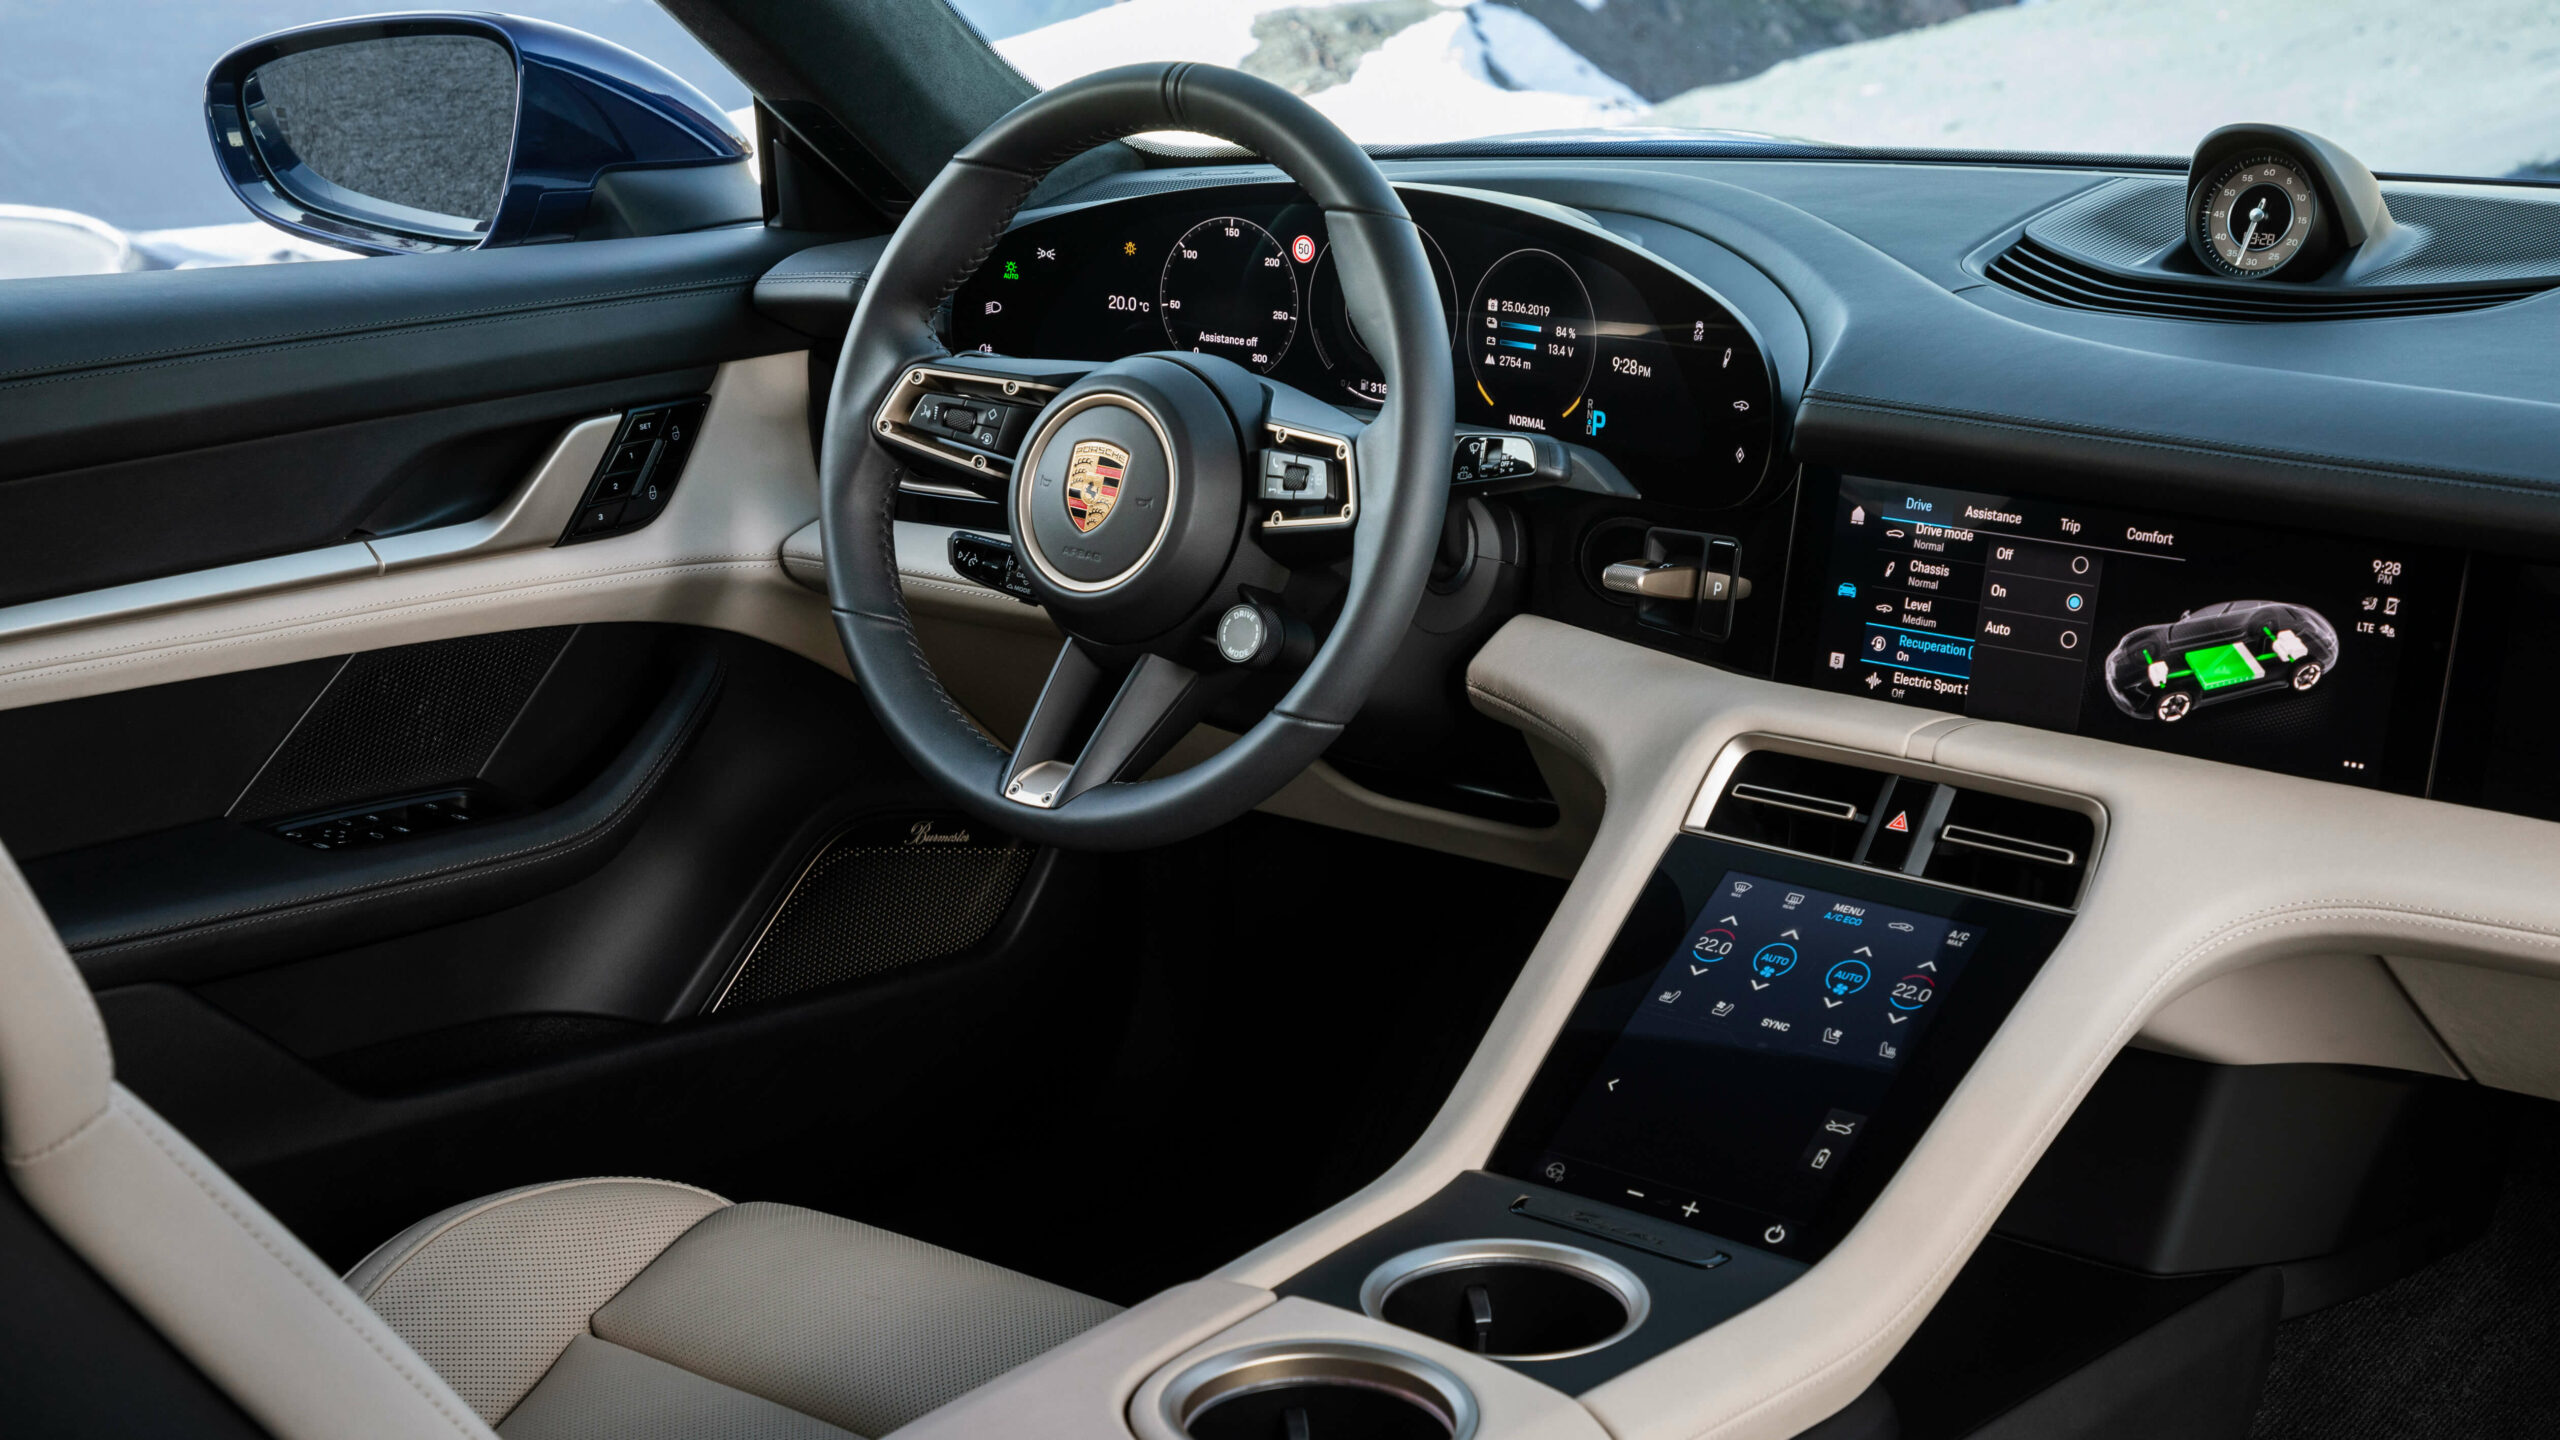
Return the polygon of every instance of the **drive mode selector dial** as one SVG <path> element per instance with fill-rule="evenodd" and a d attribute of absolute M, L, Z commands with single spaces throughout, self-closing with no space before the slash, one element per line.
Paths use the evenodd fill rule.
<path fill-rule="evenodd" d="M 2225 274 L 2243 278 L 2259 278 L 2279 272 L 2301 252 L 2318 218 L 2318 202 L 2300 163 L 2279 154 L 2258 154 L 2236 161 L 2199 186 L 2190 201 L 2191 219 L 2206 258 Z"/>

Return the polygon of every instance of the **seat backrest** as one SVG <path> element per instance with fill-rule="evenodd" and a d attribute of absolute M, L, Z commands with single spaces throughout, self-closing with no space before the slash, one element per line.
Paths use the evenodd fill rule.
<path fill-rule="evenodd" d="M 10 857 L 0 849 L 0 1151 L 11 1181 L 36 1215 L 247 1415 L 279 1440 L 493 1440 L 493 1433 L 461 1398 L 305 1246 L 196 1147 L 115 1081 L 108 1037 L 90 991 Z"/>

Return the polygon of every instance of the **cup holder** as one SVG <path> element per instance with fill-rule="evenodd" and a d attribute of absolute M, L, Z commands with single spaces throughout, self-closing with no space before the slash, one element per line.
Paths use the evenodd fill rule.
<path fill-rule="evenodd" d="M 1372 1317 L 1493 1358 L 1515 1360 L 1559 1360 L 1600 1350 L 1637 1329 L 1650 1312 L 1650 1295 L 1640 1278 L 1618 1263 L 1579 1247 L 1533 1240 L 1484 1240 L 1447 1243 L 1406 1252 L 1380 1265 L 1363 1281 L 1361 1308 Z"/>
<path fill-rule="evenodd" d="M 1162 1399 L 1163 1415 L 1175 1431 L 1191 1440 L 1473 1440 L 1478 1414 L 1471 1392 L 1449 1372 L 1421 1358 L 1381 1346 L 1325 1342 L 1274 1342 L 1214 1355 L 1186 1369 L 1167 1386 Z"/>

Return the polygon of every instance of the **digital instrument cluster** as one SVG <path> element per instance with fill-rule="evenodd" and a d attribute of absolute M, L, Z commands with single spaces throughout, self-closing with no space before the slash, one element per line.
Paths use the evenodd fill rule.
<path fill-rule="evenodd" d="M 1735 504 L 1757 488 L 1770 462 L 1776 423 L 1768 366 L 1747 325 L 1693 281 L 1595 230 L 1526 209 L 1443 192 L 1407 191 L 1451 333 L 1460 424 L 1549 435 L 1606 455 L 1648 499 L 1689 506 Z M 1350 316 L 1320 210 L 1285 185 L 1184 192 L 1090 206 L 1017 224 L 954 297 L 948 324 L 952 348 L 1028 357 L 1104 360 L 1165 348 L 1213 354 L 1350 408 L 1384 403 L 1386 378 Z"/>
<path fill-rule="evenodd" d="M 2266 769 L 2418 793 L 2425 783 L 2462 578 L 2461 556 L 2430 547 L 2329 537 L 1847 476 L 1834 492 L 1808 491 L 1802 523 L 1814 528 L 1809 587 L 1793 599 L 1780 678 L 1873 698 L 2087 735 Z"/>

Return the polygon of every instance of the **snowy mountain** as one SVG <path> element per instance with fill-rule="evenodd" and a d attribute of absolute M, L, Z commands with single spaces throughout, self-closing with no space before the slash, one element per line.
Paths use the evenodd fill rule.
<path fill-rule="evenodd" d="M 1588 61 L 1543 24 L 1509 5 L 1458 0 L 1348 0 L 1337 4 L 1207 5 L 1195 0 L 1129 0 L 997 41 L 996 49 L 1037 84 L 1052 85 L 1096 69 L 1141 60 L 1193 60 L 1245 69 L 1287 85 L 1366 143 L 1414 143 L 1488 134 L 1629 123 L 1647 108 L 1641 96 Z"/>

